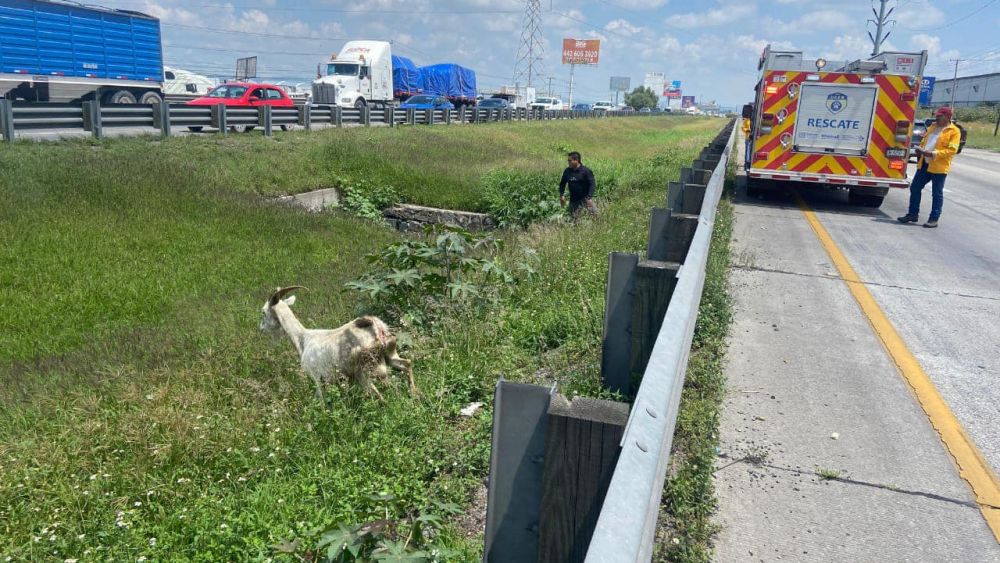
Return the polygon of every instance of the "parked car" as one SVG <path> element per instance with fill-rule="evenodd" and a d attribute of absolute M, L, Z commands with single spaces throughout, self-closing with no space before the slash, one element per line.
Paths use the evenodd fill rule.
<path fill-rule="evenodd" d="M 535 101 L 529 106 L 533 109 L 554 110 L 559 110 L 563 109 L 563 103 L 561 99 L 553 97 L 546 97 L 536 97 Z"/>
<path fill-rule="evenodd" d="M 654 110 L 648 107 L 644 107 L 639 110 L 640 113 L 650 113 Z"/>
<path fill-rule="evenodd" d="M 582 103 L 577 103 L 572 106 L 572 110 L 575 111 L 591 111 L 591 108 L 592 109 L 590 104 Z"/>
<path fill-rule="evenodd" d="M 477 103 L 477 108 L 490 109 L 510 109 L 512 106 L 508 100 L 501 98 L 488 98 L 482 100 Z"/>
<path fill-rule="evenodd" d="M 415 109 L 452 110 L 456 108 L 445 96 L 420 95 L 409 97 L 404 103 L 400 104 L 400 109 Z"/>
<path fill-rule="evenodd" d="M 186 103 L 189 106 L 213 106 L 221 104 L 227 107 L 254 107 L 265 106 L 294 108 L 293 101 L 282 88 L 276 85 L 238 82 L 224 83 L 209 91 L 207 95 L 197 98 Z M 255 125 L 234 125 L 229 128 L 235 132 L 252 131 Z M 190 126 L 189 130 L 197 132 L 202 130 L 202 126 Z M 281 125 L 282 130 L 289 130 L 294 126 L 288 125 Z"/>
<path fill-rule="evenodd" d="M 595 111 L 610 111 L 614 110 L 614 104 L 609 101 L 599 101 L 594 104 L 592 109 Z"/>

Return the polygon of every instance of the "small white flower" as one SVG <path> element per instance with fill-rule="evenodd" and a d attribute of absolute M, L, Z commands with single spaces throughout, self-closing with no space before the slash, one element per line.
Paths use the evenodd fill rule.
<path fill-rule="evenodd" d="M 223 523 L 224 524 L 220 524 L 220 529 L 222 529 L 224 530 L 229 528 L 227 524 Z"/>
<path fill-rule="evenodd" d="M 182 484 L 189 483 L 191 479 L 187 478 L 182 478 L 184 477 L 180 478 L 177 481 L 178 484 Z"/>
<path fill-rule="evenodd" d="M 155 537 L 151 537 L 148 541 L 150 546 L 155 546 L 157 543 L 157 541 Z"/>
<path fill-rule="evenodd" d="M 153 400 L 154 398 L 155 397 L 151 394 L 147 394 L 146 396 L 145 394 L 145 399 L 148 400 Z"/>
<path fill-rule="evenodd" d="M 204 418 L 204 415 L 197 415 L 196 418 L 196 420 L 200 420 Z"/>
<path fill-rule="evenodd" d="M 678 544 L 680 543 L 680 539 L 676 537 L 671 540 L 673 544 L 677 545 Z"/>
<path fill-rule="evenodd" d="M 274 458 L 276 454 L 274 452 L 270 452 L 272 453 L 269 453 L 268 457 L 270 458 Z"/>
<path fill-rule="evenodd" d="M 148 559 L 144 556 L 141 556 L 136 559 L 137 563 L 141 563 L 147 560 Z"/>
<path fill-rule="evenodd" d="M 97 476 L 96 474 L 91 474 L 89 478 L 91 480 L 96 480 Z"/>
<path fill-rule="evenodd" d="M 81 534 L 77 535 L 77 540 L 81 540 L 85 539 L 85 534 Z"/>
<path fill-rule="evenodd" d="M 52 542 L 56 541 L 57 538 L 55 534 L 53 534 L 48 538 L 50 542 Z"/>
<path fill-rule="evenodd" d="M 76 559 L 64 559 L 64 563 L 78 563 L 78 560 Z"/>
<path fill-rule="evenodd" d="M 255 453 L 260 451 L 260 448 L 255 446 L 253 447 L 251 447 L 250 450 Z"/>
<path fill-rule="evenodd" d="M 135 507 L 141 507 L 143 502 L 137 501 L 133 503 Z"/>

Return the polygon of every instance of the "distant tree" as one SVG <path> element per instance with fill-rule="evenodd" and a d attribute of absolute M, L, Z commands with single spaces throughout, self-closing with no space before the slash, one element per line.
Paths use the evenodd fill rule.
<path fill-rule="evenodd" d="M 625 95 L 625 104 L 638 110 L 644 108 L 655 108 L 659 100 L 657 94 L 650 89 L 643 86 L 639 86 L 633 90 L 633 92 Z"/>

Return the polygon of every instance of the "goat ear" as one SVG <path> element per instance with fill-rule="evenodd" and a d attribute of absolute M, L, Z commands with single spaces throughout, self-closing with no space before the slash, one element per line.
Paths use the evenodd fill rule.
<path fill-rule="evenodd" d="M 292 295 L 282 300 L 284 302 L 289 306 L 293 305 L 294 304 L 296 300 L 296 296 Z"/>

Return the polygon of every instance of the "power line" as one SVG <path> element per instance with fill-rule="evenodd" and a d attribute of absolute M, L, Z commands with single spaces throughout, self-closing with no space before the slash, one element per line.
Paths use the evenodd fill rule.
<path fill-rule="evenodd" d="M 912 31 L 934 31 L 947 28 L 966 20 L 975 15 L 981 12 L 993 4 L 994 4 L 999 0 L 988 0 L 986 3 L 966 15 L 936 27 L 922 28 L 903 28 Z"/>

